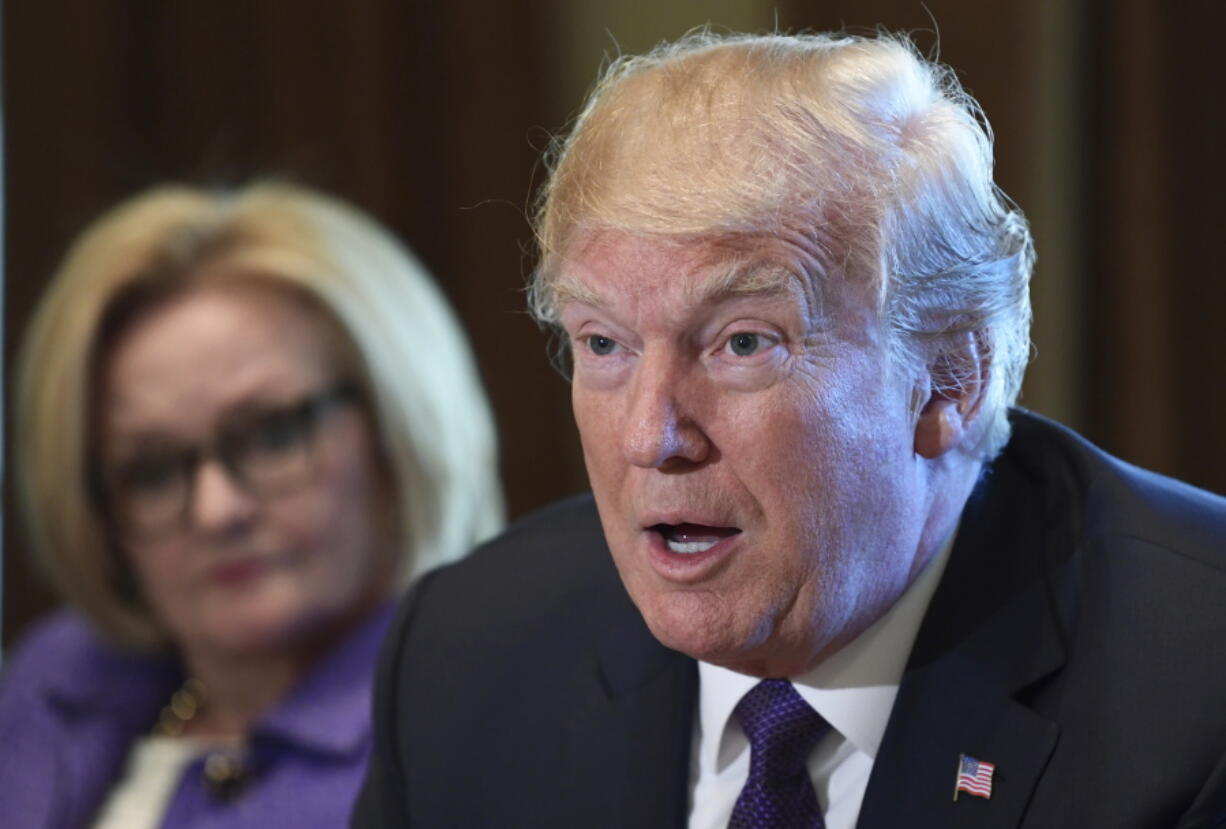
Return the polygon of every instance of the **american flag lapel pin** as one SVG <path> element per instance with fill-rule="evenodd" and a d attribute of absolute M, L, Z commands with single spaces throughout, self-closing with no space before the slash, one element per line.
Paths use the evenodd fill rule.
<path fill-rule="evenodd" d="M 959 757 L 958 771 L 953 801 L 957 801 L 960 792 L 965 792 L 972 795 L 990 799 L 992 791 L 992 784 L 995 764 L 977 759 L 961 753 Z"/>

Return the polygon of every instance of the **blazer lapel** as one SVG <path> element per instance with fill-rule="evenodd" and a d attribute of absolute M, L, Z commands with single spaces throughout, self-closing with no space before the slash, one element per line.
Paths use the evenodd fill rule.
<path fill-rule="evenodd" d="M 657 643 L 620 585 L 591 661 L 579 667 L 572 680 L 566 722 L 565 772 L 568 777 L 565 825 L 592 827 L 684 827 L 688 814 L 689 764 L 697 675 L 694 661 Z"/>
<path fill-rule="evenodd" d="M 87 824 L 121 774 L 132 742 L 153 725 L 159 708 L 180 681 L 177 666 L 168 658 L 134 656 L 105 649 L 89 651 L 72 674 L 56 679 L 56 684 L 47 689 L 48 702 L 56 711 L 56 719 L 64 728 L 63 738 L 55 741 L 53 767 L 40 785 L 53 797 L 57 817 L 53 825 L 74 826 Z"/>
<path fill-rule="evenodd" d="M 1069 560 L 1073 552 L 1071 532 L 1022 470 L 999 462 L 964 510 L 955 549 L 920 630 L 867 789 L 858 826 L 864 829 L 907 827 L 1016 829 L 1059 737 L 1059 727 L 1026 706 L 1027 693 L 1064 665 L 1066 617 L 1074 591 Z M 990 800 L 955 792 L 960 756 L 964 754 L 996 765 Z"/>

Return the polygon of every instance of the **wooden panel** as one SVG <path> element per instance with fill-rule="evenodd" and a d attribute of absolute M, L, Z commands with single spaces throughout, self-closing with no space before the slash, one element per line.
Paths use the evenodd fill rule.
<path fill-rule="evenodd" d="M 1226 309 L 1226 282 L 1221 278 L 1220 247 L 1226 213 L 1220 193 L 1226 178 L 1226 103 L 1219 91 L 1222 75 L 1218 36 L 1226 17 L 1222 3 L 1160 4 L 1096 0 L 1099 25 L 1095 53 L 1093 132 L 1094 256 L 1092 261 L 1094 370 L 1086 380 L 1092 395 L 1092 431 L 1106 448 L 1136 462 L 1226 494 L 1226 442 L 1221 435 L 1226 418 L 1226 349 L 1223 345 L 1221 321 Z"/>

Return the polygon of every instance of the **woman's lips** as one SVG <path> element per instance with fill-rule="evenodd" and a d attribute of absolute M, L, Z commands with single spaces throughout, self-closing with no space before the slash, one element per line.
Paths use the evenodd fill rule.
<path fill-rule="evenodd" d="M 738 528 L 687 523 L 673 524 L 656 524 L 646 528 L 649 542 L 649 554 L 655 568 L 659 574 L 673 581 L 694 582 L 710 576 L 723 558 L 734 549 L 741 532 Z"/>
<path fill-rule="evenodd" d="M 269 569 L 268 563 L 258 558 L 252 558 L 219 563 L 209 568 L 209 576 L 214 582 L 226 586 L 241 586 L 257 579 L 264 575 Z"/>

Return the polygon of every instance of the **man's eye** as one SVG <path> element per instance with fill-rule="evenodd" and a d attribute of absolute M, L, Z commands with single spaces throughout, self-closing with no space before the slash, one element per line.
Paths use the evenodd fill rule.
<path fill-rule="evenodd" d="M 592 335 L 585 338 L 589 349 L 592 353 L 600 356 L 604 356 L 612 353 L 616 348 L 616 341 L 608 337 L 600 335 Z"/>
<path fill-rule="evenodd" d="M 768 344 L 768 339 L 761 335 L 749 332 L 739 332 L 732 335 L 727 342 L 727 349 L 734 355 L 743 357 L 752 356 Z"/>

